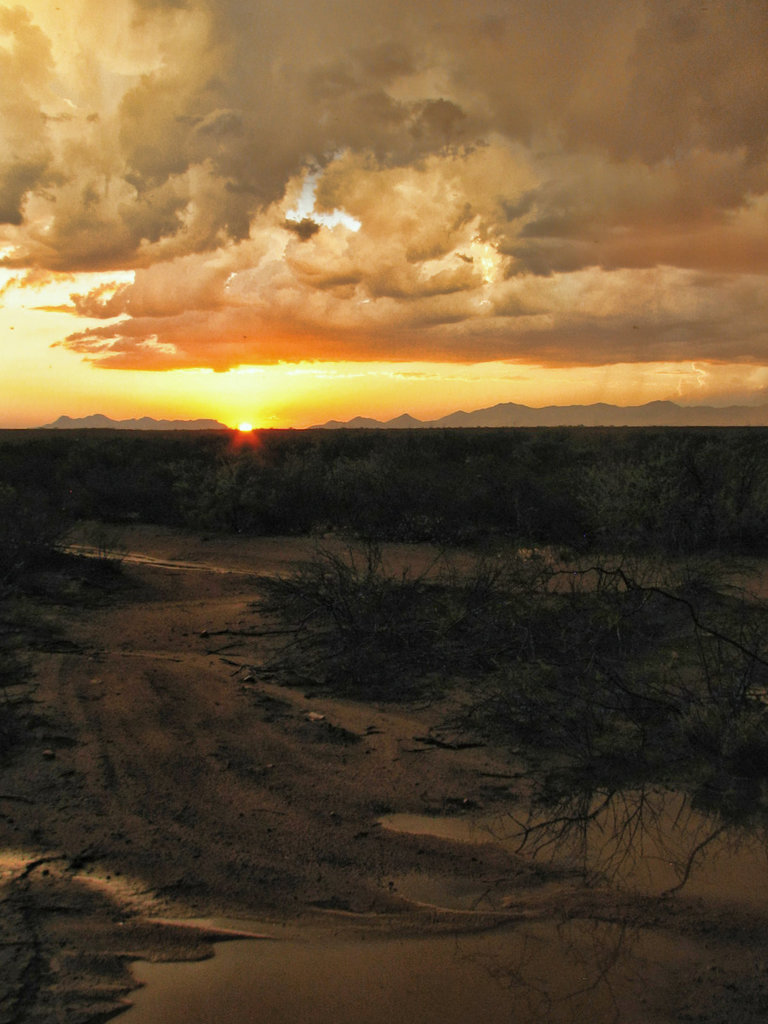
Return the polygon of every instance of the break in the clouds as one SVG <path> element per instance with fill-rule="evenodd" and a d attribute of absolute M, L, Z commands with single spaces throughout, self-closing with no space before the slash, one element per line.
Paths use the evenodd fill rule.
<path fill-rule="evenodd" d="M 0 9 L 0 237 L 4 264 L 21 274 L 102 272 L 98 288 L 71 295 L 71 310 L 89 321 L 61 343 L 100 365 L 132 368 L 215 367 L 307 359 L 517 360 L 552 365 L 691 359 L 768 364 L 768 6 L 751 0 L 584 0 L 475 0 L 311 3 L 307 0 L 112 0 L 31 1 Z M 110 273 L 135 270 L 133 281 L 110 284 Z"/>

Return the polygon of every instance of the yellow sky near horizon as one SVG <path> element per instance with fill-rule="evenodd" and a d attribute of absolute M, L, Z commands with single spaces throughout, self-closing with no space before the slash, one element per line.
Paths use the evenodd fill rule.
<path fill-rule="evenodd" d="M 28 0 L 0 8 L 0 349 L 4 397 L 0 426 L 34 426 L 63 414 L 248 420 L 262 426 L 300 426 L 363 414 L 386 420 L 407 411 L 421 420 L 510 400 L 534 406 L 604 401 L 623 406 L 659 399 L 716 404 L 761 402 L 768 386 L 768 29 L 768 9 L 747 0 L 698 4 L 676 0 L 585 1 L 496 0 L 374 3 L 370 0 L 322 5 L 296 0 L 245 5 L 235 0 L 78 0 Z"/>

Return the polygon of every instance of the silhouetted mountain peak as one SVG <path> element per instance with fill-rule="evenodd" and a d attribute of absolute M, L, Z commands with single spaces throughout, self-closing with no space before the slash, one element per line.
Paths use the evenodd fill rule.
<path fill-rule="evenodd" d="M 600 402 L 588 405 L 550 406 L 535 408 L 512 402 L 503 403 L 470 412 L 460 410 L 435 420 L 419 421 L 406 414 L 385 422 L 365 417 L 356 417 L 348 422 L 331 421 L 321 426 L 326 429 L 351 428 L 405 429 L 410 428 L 478 428 L 486 427 L 611 426 L 768 426 L 768 405 L 715 407 L 711 406 L 682 406 L 672 401 L 658 400 L 636 406 L 618 406 Z"/>
<path fill-rule="evenodd" d="M 209 419 L 183 420 L 157 420 L 150 417 L 145 417 L 123 420 L 114 420 L 102 414 L 94 414 L 79 418 L 74 418 L 63 415 L 53 422 L 45 425 L 43 429 L 109 429 L 132 430 L 222 430 L 227 429 L 225 425 L 215 420 Z"/>

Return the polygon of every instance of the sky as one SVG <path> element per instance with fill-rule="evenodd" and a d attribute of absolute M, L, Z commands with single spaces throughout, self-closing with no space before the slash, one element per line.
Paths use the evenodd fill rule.
<path fill-rule="evenodd" d="M 768 402 L 768 5 L 758 0 L 323 0 L 26 0 L 0 9 L 0 427 L 34 427 L 64 414 L 218 419 L 228 425 L 301 426 L 362 414 L 384 419 L 406 412 L 423 419 L 511 400 L 535 406 L 605 401 L 625 406 L 665 398 L 689 405 Z"/>

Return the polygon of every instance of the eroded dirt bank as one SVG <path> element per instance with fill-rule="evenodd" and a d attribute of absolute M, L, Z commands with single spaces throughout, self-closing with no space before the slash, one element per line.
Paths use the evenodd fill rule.
<path fill-rule="evenodd" d="M 59 623 L 60 639 L 36 654 L 29 741 L 0 773 L 0 833 L 2 892 L 0 951 L 0 1023 L 105 1020 L 131 1000 L 132 961 L 205 957 L 223 933 L 189 926 L 192 919 L 218 917 L 259 919 L 266 933 L 287 921 L 371 934 L 423 936 L 514 927 L 516 922 L 579 920 L 629 926 L 664 937 L 664 961 L 651 969 L 652 993 L 635 1019 L 753 1022 L 768 1015 L 768 926 L 763 907 L 714 906 L 681 895 L 662 900 L 585 887 L 568 864 L 546 864 L 517 856 L 492 843 L 472 845 L 385 830 L 377 823 L 385 813 L 461 814 L 470 809 L 511 807 L 524 784 L 500 751 L 461 744 L 444 726 L 449 706 L 434 704 L 408 707 L 374 706 L 326 698 L 308 687 L 287 689 L 263 663 L 271 640 L 251 605 L 258 591 L 258 574 L 280 572 L 311 551 L 311 542 L 214 540 L 135 528 L 120 540 L 138 559 L 126 559 L 119 582 L 40 609 Z M 425 892 L 482 892 L 482 900 L 414 899 L 401 882 L 419 875 Z M 427 562 L 429 552 L 409 552 Z"/>

